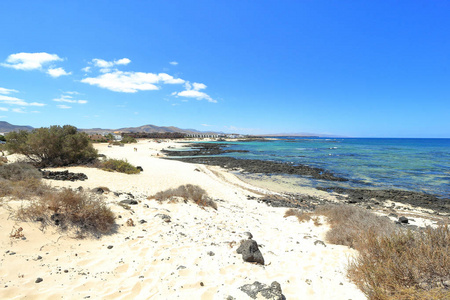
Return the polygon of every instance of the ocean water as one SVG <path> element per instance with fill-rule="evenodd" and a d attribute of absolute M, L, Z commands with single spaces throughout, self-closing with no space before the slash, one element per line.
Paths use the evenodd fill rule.
<path fill-rule="evenodd" d="M 320 186 L 339 186 L 369 188 L 399 189 L 429 193 L 441 197 L 450 198 L 450 139 L 396 139 L 374 138 L 300 138 L 284 137 L 278 140 L 229 143 L 229 149 L 248 150 L 248 153 L 230 153 L 222 155 L 238 158 L 268 160 L 300 164 L 322 168 L 349 179 L 348 183 L 325 182 L 310 180 L 311 185 Z"/>

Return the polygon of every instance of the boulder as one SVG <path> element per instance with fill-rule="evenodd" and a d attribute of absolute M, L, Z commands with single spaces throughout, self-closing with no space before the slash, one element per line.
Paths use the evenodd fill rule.
<path fill-rule="evenodd" d="M 260 251 L 257 242 L 251 239 L 246 239 L 248 240 L 243 240 L 240 245 L 236 251 L 238 254 L 242 254 L 242 257 L 245 262 L 253 262 L 264 265 L 264 259 L 261 252 Z"/>

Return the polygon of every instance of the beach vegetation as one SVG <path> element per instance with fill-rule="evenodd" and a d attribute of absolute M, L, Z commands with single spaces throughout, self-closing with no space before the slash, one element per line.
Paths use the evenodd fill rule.
<path fill-rule="evenodd" d="M 121 141 L 123 143 L 137 143 L 137 140 L 134 138 L 130 136 L 124 136 Z"/>
<path fill-rule="evenodd" d="M 136 174 L 140 173 L 140 170 L 136 167 L 131 164 L 126 160 L 118 159 L 107 159 L 96 164 L 98 168 L 103 169 L 103 170 L 112 172 L 115 171 L 127 174 Z"/>
<path fill-rule="evenodd" d="M 348 275 L 357 285 L 369 299 L 377 300 L 412 299 L 446 299 L 450 294 L 450 231 L 448 225 L 442 225 L 436 228 L 428 227 L 422 230 L 413 231 L 398 228 L 387 217 L 381 217 L 361 208 L 347 205 L 326 205 L 318 207 L 314 213 L 325 216 L 331 228 L 326 235 L 327 242 L 348 246 L 357 250 L 358 254 L 351 259 L 348 268 Z"/>
<path fill-rule="evenodd" d="M 14 181 L 26 180 L 27 179 L 34 178 L 38 179 L 42 178 L 41 172 L 32 165 L 30 164 L 19 162 L 11 163 L 0 166 L 0 178 L 9 180 Z"/>
<path fill-rule="evenodd" d="M 29 204 L 19 209 L 17 215 L 22 220 L 40 221 L 43 225 L 54 224 L 65 230 L 73 228 L 80 232 L 91 232 L 108 233 L 115 227 L 115 216 L 111 209 L 107 207 L 105 203 L 99 199 L 93 197 L 93 195 L 81 192 L 77 192 L 70 189 L 63 189 L 59 191 L 49 191 L 37 199 L 31 200 Z"/>
<path fill-rule="evenodd" d="M 387 217 L 378 216 L 365 209 L 349 205 L 323 205 L 316 208 L 314 214 L 325 216 L 331 228 L 327 233 L 326 238 L 328 242 L 335 244 L 348 246 L 353 248 L 357 248 L 357 243 L 361 241 L 360 236 L 369 229 L 373 230 L 377 236 L 390 235 L 395 231 L 396 227 Z"/>
<path fill-rule="evenodd" d="M 389 235 L 377 235 L 368 229 L 361 237 L 358 248 L 359 254 L 351 262 L 349 266 L 349 275 L 369 299 L 387 299 L 391 300 L 398 299 L 449 299 L 450 293 L 450 231 L 448 225 L 442 225 L 436 228 L 429 227 L 420 231 L 399 231 Z"/>
<path fill-rule="evenodd" d="M 0 135 L 0 141 L 6 142 L 6 138 L 2 135 Z"/>
<path fill-rule="evenodd" d="M 31 132 L 25 131 L 11 132 L 6 135 L 6 150 L 11 154 L 15 153 L 24 155 L 27 159 L 35 165 L 41 167 L 54 167 L 86 163 L 91 162 L 97 158 L 97 151 L 93 147 L 90 138 L 86 133 L 78 132 L 76 127 L 69 125 L 59 126 L 55 125 L 48 128 L 43 128 L 35 129 Z"/>
<path fill-rule="evenodd" d="M 161 202 L 165 201 L 172 202 L 177 202 L 181 199 L 186 202 L 191 201 L 195 203 L 201 207 L 211 207 L 217 211 L 217 203 L 213 199 L 209 197 L 206 191 L 197 185 L 188 184 L 186 185 L 182 185 L 178 187 L 159 192 L 152 196 L 148 197 L 148 199 L 155 199 Z"/>

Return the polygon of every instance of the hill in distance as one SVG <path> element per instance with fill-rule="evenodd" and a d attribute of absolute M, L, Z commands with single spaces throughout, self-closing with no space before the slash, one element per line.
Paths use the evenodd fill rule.
<path fill-rule="evenodd" d="M 5 133 L 13 131 L 17 131 L 21 130 L 30 131 L 34 129 L 33 127 L 29 126 L 13 125 L 9 123 L 4 121 L 0 121 L 0 131 L 1 133 Z"/>

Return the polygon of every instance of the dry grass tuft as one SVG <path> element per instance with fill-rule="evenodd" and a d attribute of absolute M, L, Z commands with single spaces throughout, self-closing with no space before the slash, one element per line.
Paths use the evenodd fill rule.
<path fill-rule="evenodd" d="M 376 235 L 390 235 L 395 231 L 396 227 L 389 219 L 378 216 L 364 209 L 348 205 L 326 205 L 322 206 L 319 206 L 313 214 L 325 216 L 331 227 L 326 236 L 328 242 L 335 244 L 348 246 L 353 248 L 357 248 L 357 243 L 361 240 L 360 235 L 370 229 L 374 232 L 371 232 Z"/>
<path fill-rule="evenodd" d="M 23 180 L 17 181 L 13 181 L 2 179 L 0 179 L 0 197 L 8 196 L 19 199 L 30 199 L 37 196 L 41 196 L 50 191 L 50 187 L 47 185 L 42 183 L 40 179 L 34 178 L 29 178 Z"/>
<path fill-rule="evenodd" d="M 68 227 L 72 227 L 83 232 L 93 232 L 106 233 L 111 231 L 115 225 L 115 217 L 112 211 L 101 201 L 88 196 L 88 194 L 76 192 L 69 189 L 64 189 L 58 192 L 51 191 L 40 197 L 34 200 L 27 206 L 21 208 L 18 212 L 18 217 L 23 220 L 40 220 L 44 225 L 52 223 L 59 226 L 63 229 L 67 229 Z"/>
<path fill-rule="evenodd" d="M 181 198 L 185 201 L 192 201 L 201 207 L 205 207 L 208 206 L 213 208 L 217 211 L 217 205 L 215 201 L 209 197 L 206 191 L 200 187 L 196 185 L 186 184 L 188 185 L 183 185 L 173 189 L 169 189 L 165 191 L 161 191 L 154 195 L 149 197 L 148 199 L 155 199 L 159 201 L 173 201 L 177 202 L 179 200 L 176 198 Z"/>
<path fill-rule="evenodd" d="M 434 229 L 428 228 L 421 232 L 402 231 L 386 236 L 373 234 L 372 230 L 368 230 L 360 237 L 364 240 L 358 244 L 359 256 L 352 261 L 349 268 L 349 275 L 366 295 L 370 299 L 384 300 L 403 299 L 450 299 L 450 232 L 448 224 Z"/>
<path fill-rule="evenodd" d="M 303 222 L 307 222 L 311 220 L 312 218 L 312 213 L 305 213 L 297 209 L 289 208 L 285 213 L 284 217 L 294 216 L 297 217 L 297 218 L 300 223 Z M 317 218 L 315 218 L 316 219 L 317 221 Z M 316 225 L 316 220 L 315 222 Z"/>
<path fill-rule="evenodd" d="M 33 178 L 36 179 L 40 179 L 43 177 L 40 171 L 30 164 L 18 162 L 16 163 L 5 164 L 0 166 L 0 178 L 13 181 L 21 181 Z"/>
<path fill-rule="evenodd" d="M 315 214 L 325 215 L 332 229 L 327 234 L 327 240 L 332 243 L 350 246 L 359 251 L 359 255 L 350 262 L 348 275 L 353 280 L 369 299 L 377 300 L 436 299 L 450 299 L 450 231 L 448 225 L 441 226 L 435 229 L 431 228 L 421 231 L 414 232 L 397 229 L 395 225 L 389 220 L 357 207 L 345 205 L 328 205 L 317 208 Z"/>

